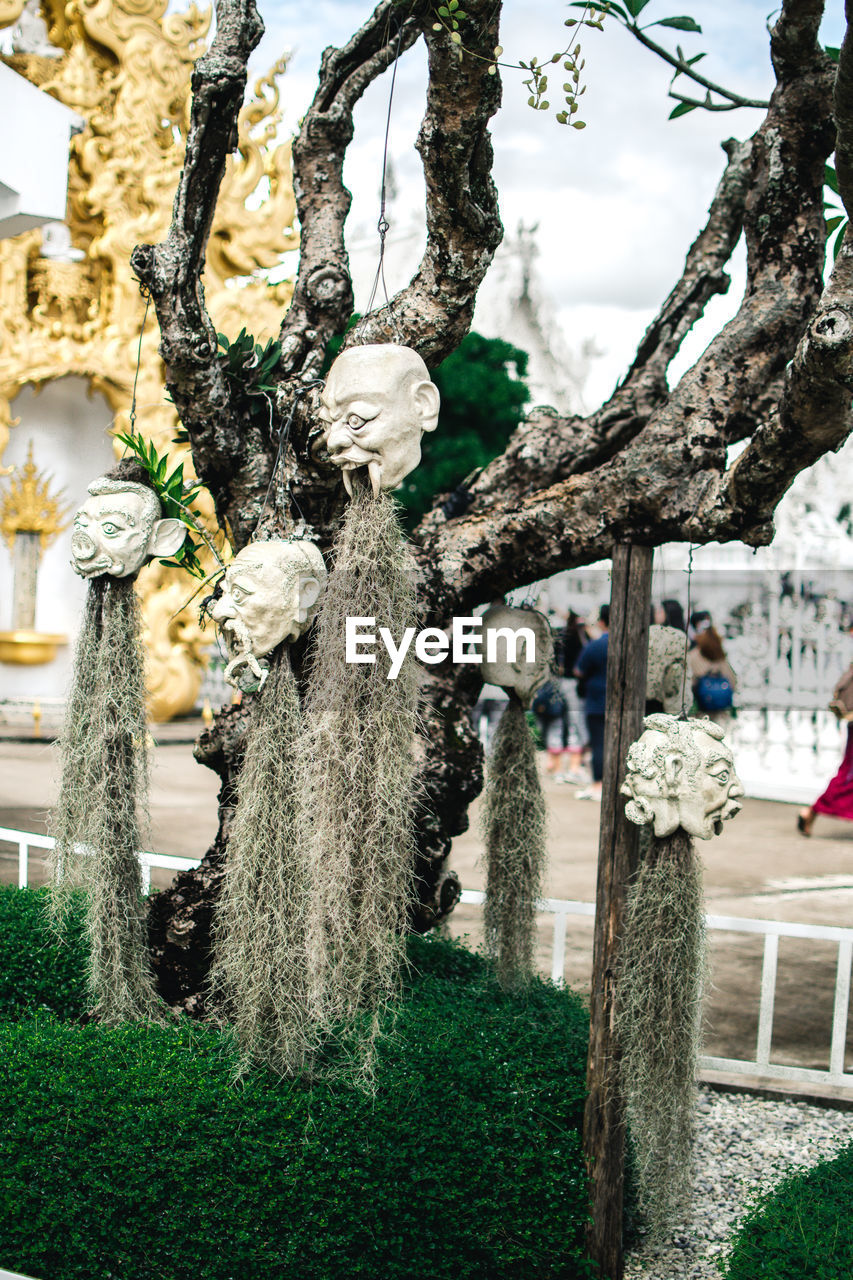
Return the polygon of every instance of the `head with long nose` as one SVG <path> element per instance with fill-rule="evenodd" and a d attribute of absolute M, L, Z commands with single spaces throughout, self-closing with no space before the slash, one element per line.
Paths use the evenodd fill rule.
<path fill-rule="evenodd" d="M 740 812 L 744 789 L 735 771 L 733 757 L 719 726 L 706 719 L 680 720 L 673 716 L 656 714 L 644 718 L 644 733 L 630 748 L 627 759 L 627 777 L 620 791 L 630 799 L 626 805 L 626 817 L 640 825 L 653 825 L 654 834 L 659 837 L 671 834 L 679 827 L 695 837 L 706 839 L 722 833 L 723 823 Z"/>
<path fill-rule="evenodd" d="M 255 658 L 265 656 L 284 641 L 295 639 L 306 630 L 315 613 L 327 576 L 321 552 L 312 542 L 305 540 L 272 540 L 248 544 L 237 554 L 226 570 L 221 593 L 208 612 L 217 624 L 232 660 L 251 653 Z"/>
<path fill-rule="evenodd" d="M 341 468 L 346 489 L 352 496 L 352 471 L 366 466 L 374 494 L 396 488 L 421 460 L 421 435 L 437 426 L 440 398 L 422 358 L 412 349 L 394 344 L 377 344 L 346 349 L 331 365 L 321 397 L 320 419 L 326 426 L 325 444 L 332 462 Z"/>
<path fill-rule="evenodd" d="M 88 486 L 88 498 L 75 515 L 71 540 L 72 566 L 77 574 L 85 578 L 107 575 L 120 578 L 134 575 L 150 558 L 173 556 L 183 543 L 188 530 L 180 520 L 162 518 L 162 510 L 156 493 L 149 486 L 125 480 L 100 477 Z"/>

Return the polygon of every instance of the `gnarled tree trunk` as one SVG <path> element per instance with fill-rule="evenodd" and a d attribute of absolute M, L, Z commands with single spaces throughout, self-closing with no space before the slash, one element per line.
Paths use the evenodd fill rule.
<path fill-rule="evenodd" d="M 837 141 L 840 190 L 847 208 L 853 196 L 853 56 L 846 38 L 837 69 L 816 43 L 822 0 L 787 0 L 770 38 L 776 85 L 765 119 L 750 140 L 723 144 L 728 160 L 705 225 L 688 253 L 683 273 L 642 340 L 631 368 L 609 401 L 585 419 L 538 412 L 519 427 L 506 449 L 472 484 L 465 513 L 450 519 L 436 507 L 414 533 L 422 624 L 438 624 L 515 586 L 607 556 L 614 542 L 742 540 L 756 546 L 771 540 L 773 510 L 798 472 L 848 437 L 853 386 L 853 249 L 845 243 L 830 283 L 824 287 L 823 169 Z M 405 341 L 433 367 L 455 348 L 469 327 L 478 288 L 501 236 L 487 124 L 500 99 L 499 77 L 487 74 L 500 8 L 490 0 L 470 0 L 460 29 L 466 46 L 484 57 L 461 56 L 445 31 L 435 32 L 430 4 L 383 1 L 346 47 L 324 53 L 317 91 L 292 153 L 302 246 L 293 302 L 283 319 L 273 430 L 251 420 L 245 390 L 225 373 L 199 284 L 207 235 L 245 84 L 247 60 L 263 29 L 252 0 L 221 0 L 215 42 L 196 67 L 187 157 L 166 242 L 137 248 L 132 263 L 156 303 L 169 388 L 190 438 L 196 469 L 241 548 L 258 525 L 281 537 L 303 512 L 319 545 L 328 549 L 343 506 L 341 478 L 324 454 L 316 417 L 317 379 L 328 339 L 344 330 L 352 311 L 352 289 L 342 232 L 351 197 L 342 184 L 343 161 L 353 135 L 352 110 L 367 85 L 420 37 L 429 48 L 427 109 L 418 140 L 426 178 L 428 242 L 420 267 L 408 286 L 364 322 L 363 341 Z M 423 686 L 422 805 L 418 828 L 418 928 L 426 928 L 452 909 L 459 887 L 443 866 L 452 837 L 465 829 L 467 807 L 482 785 L 482 755 L 468 716 L 480 688 L 474 667 L 431 666 Z M 162 987 L 169 1001 L 194 1010 L 206 969 L 210 917 L 221 875 L 250 698 L 241 709 L 224 711 L 198 744 L 197 757 L 221 774 L 220 833 L 199 870 L 184 874 L 151 904 L 151 939 Z M 711 296 L 729 288 L 725 267 L 742 231 L 748 246 L 747 288 L 738 312 L 672 390 L 666 369 Z M 283 422 L 293 412 L 292 426 L 272 504 L 264 511 Z M 726 468 L 727 445 L 749 441 L 736 463 Z"/>

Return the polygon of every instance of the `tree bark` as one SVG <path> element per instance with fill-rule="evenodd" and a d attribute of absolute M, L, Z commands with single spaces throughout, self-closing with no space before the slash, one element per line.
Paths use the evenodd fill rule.
<path fill-rule="evenodd" d="M 516 586 L 607 556 L 614 542 L 743 540 L 753 546 L 770 541 L 774 508 L 797 473 L 848 436 L 853 370 L 850 251 L 845 248 L 824 291 L 823 165 L 835 142 L 832 94 L 839 123 L 837 160 L 843 199 L 849 198 L 853 99 L 850 49 L 846 38 L 837 71 L 817 44 L 820 0 L 786 0 L 770 41 L 777 83 L 765 119 L 749 142 L 726 142 L 727 164 L 706 224 L 688 253 L 683 274 L 651 324 L 624 379 L 605 406 L 584 419 L 539 411 L 519 427 L 506 449 L 471 486 L 467 510 L 451 520 L 436 507 L 413 535 L 423 624 L 441 623 Z M 487 125 L 500 97 L 499 77 L 487 74 L 500 5 L 471 0 L 461 25 L 463 42 L 483 57 L 460 56 L 445 32 L 434 32 L 428 0 L 402 7 L 385 0 L 345 47 L 323 55 L 319 85 L 293 149 L 302 246 L 293 304 L 281 323 L 282 350 L 271 429 L 252 421 L 245 386 L 224 372 L 198 283 L 206 238 L 242 95 L 246 59 L 261 30 L 252 0 L 220 0 L 215 44 L 196 68 L 187 160 L 166 242 L 136 249 L 133 262 L 157 307 L 171 393 L 190 437 L 195 465 L 239 549 L 256 530 L 272 475 L 281 424 L 292 411 L 292 426 L 263 532 L 285 536 L 302 512 L 321 548 L 329 548 L 343 504 L 339 473 L 328 462 L 316 416 L 316 378 L 329 336 L 344 329 L 352 308 L 351 280 L 342 235 L 350 198 L 341 178 L 356 103 L 369 83 L 422 34 L 428 46 L 430 75 L 426 111 L 418 141 L 427 187 L 428 242 L 423 260 L 409 285 L 366 320 L 361 336 L 372 343 L 399 335 L 433 365 L 454 349 L 470 324 L 476 293 L 501 235 Z M 443 917 L 459 888 L 441 869 L 452 837 L 467 827 L 466 806 L 481 787 L 481 757 L 468 717 L 479 683 L 449 663 L 433 669 L 425 683 L 421 714 L 430 736 L 421 748 L 424 801 L 419 821 L 419 928 Z M 208 868 L 221 862 L 227 842 L 230 787 L 241 760 L 240 718 L 209 756 L 223 780 L 220 834 L 198 877 L 198 902 L 189 891 L 194 873 L 152 907 L 154 946 L 167 955 L 166 933 L 194 938 L 182 991 L 197 988 L 215 882 Z M 747 287 L 740 308 L 694 366 L 670 390 L 667 367 L 711 296 L 728 288 L 725 266 L 742 230 L 748 245 Z M 727 468 L 726 446 L 749 440 L 739 462 Z"/>

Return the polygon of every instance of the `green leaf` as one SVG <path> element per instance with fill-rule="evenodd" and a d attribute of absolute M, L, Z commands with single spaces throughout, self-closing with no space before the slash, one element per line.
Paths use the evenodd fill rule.
<path fill-rule="evenodd" d="M 636 18 L 646 6 L 649 2 L 649 0 L 625 0 L 626 5 L 632 17 Z"/>
<path fill-rule="evenodd" d="M 683 31 L 701 33 L 703 28 L 692 18 L 688 16 L 679 16 L 661 20 L 649 25 L 652 26 L 658 25 Z"/>
<path fill-rule="evenodd" d="M 825 46 L 824 51 L 831 60 L 837 63 L 839 59 L 840 48 L 832 46 Z"/>
<path fill-rule="evenodd" d="M 583 129 L 586 127 L 586 123 L 582 121 L 576 121 L 572 123 L 572 127 L 576 129 Z"/>
<path fill-rule="evenodd" d="M 825 164 L 825 183 L 835 194 L 840 195 L 838 184 L 836 169 L 831 164 Z"/>
<path fill-rule="evenodd" d="M 670 114 L 668 119 L 672 120 L 684 115 L 696 109 L 695 104 L 687 103 L 679 103 Z"/>
<path fill-rule="evenodd" d="M 227 337 L 222 333 L 217 333 L 217 341 L 220 347 L 221 347 L 226 351 L 230 345 Z"/>
<path fill-rule="evenodd" d="M 845 222 L 846 218 L 842 213 L 826 220 L 826 231 L 828 236 L 841 224 Z"/>
<path fill-rule="evenodd" d="M 703 52 L 702 52 L 686 60 L 686 65 L 691 66 L 703 59 L 707 55 Z"/>
<path fill-rule="evenodd" d="M 843 244 L 847 225 L 846 220 L 844 225 L 840 227 L 836 234 L 833 249 L 833 260 L 836 260 Z"/>

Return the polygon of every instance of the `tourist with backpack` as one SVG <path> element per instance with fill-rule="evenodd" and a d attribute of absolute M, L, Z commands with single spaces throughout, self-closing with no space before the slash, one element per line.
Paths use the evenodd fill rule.
<path fill-rule="evenodd" d="M 696 634 L 694 646 L 689 650 L 687 658 L 695 705 L 699 717 L 706 717 L 725 729 L 731 718 L 734 694 L 737 684 L 735 673 L 727 660 L 721 638 L 715 628 L 709 625 Z"/>

